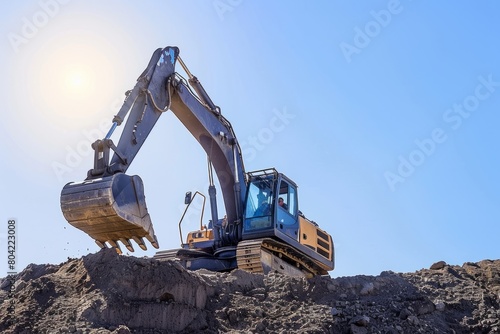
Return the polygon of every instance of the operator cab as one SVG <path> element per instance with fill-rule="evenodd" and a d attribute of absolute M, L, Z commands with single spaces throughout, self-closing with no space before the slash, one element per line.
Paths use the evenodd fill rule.
<path fill-rule="evenodd" d="M 281 232 L 280 235 L 284 235 L 298 241 L 299 221 L 298 216 L 299 214 L 297 202 L 297 185 L 283 174 L 279 173 L 274 169 L 267 169 L 265 170 L 248 173 L 250 182 L 248 186 L 244 216 L 243 235 L 244 240 L 259 238 L 276 236 L 275 230 Z"/>

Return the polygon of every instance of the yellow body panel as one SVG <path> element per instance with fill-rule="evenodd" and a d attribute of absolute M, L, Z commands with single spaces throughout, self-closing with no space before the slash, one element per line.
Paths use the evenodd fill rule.
<path fill-rule="evenodd" d="M 315 224 L 307 219 L 299 215 L 299 242 L 302 244 L 307 246 L 326 258 L 331 261 L 333 260 L 333 244 L 331 236 L 326 232 L 321 229 Z"/>
<path fill-rule="evenodd" d="M 188 234 L 186 239 L 186 243 L 190 245 L 194 243 L 195 242 L 208 241 L 214 239 L 213 231 L 214 230 L 211 229 L 207 230 L 201 230 L 190 232 Z"/>

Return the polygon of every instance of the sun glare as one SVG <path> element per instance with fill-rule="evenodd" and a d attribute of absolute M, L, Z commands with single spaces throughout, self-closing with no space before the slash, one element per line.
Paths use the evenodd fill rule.
<path fill-rule="evenodd" d="M 79 66 L 67 71 L 64 74 L 64 82 L 59 83 L 64 87 L 65 92 L 69 98 L 73 98 L 76 100 L 80 98 L 88 98 L 95 93 L 92 88 L 92 86 L 97 84 L 95 83 L 97 79 L 92 71 L 87 70 L 83 69 L 83 66 Z"/>
<path fill-rule="evenodd" d="M 103 116 L 100 114 L 105 107 L 110 105 L 109 88 L 113 86 L 112 77 L 103 75 L 110 62 L 97 45 L 87 44 L 74 44 L 69 43 L 58 49 L 51 49 L 39 58 L 40 62 L 39 73 L 34 89 L 37 93 L 38 106 L 51 111 L 46 114 L 52 116 L 56 123 L 75 129 L 87 122 L 90 124 L 98 122 Z"/>
<path fill-rule="evenodd" d="M 85 79 L 83 74 L 80 72 L 74 72 L 69 75 L 69 83 L 71 87 L 76 89 L 81 88 L 83 87 L 85 83 Z"/>
<path fill-rule="evenodd" d="M 80 12 L 76 23 L 59 19 L 23 46 L 23 50 L 12 56 L 12 62 L 4 76 L 11 82 L 8 91 L 11 96 L 7 110 L 9 110 L 9 134 L 17 145 L 26 149 L 26 156 L 49 165 L 48 155 L 63 155 L 68 150 L 81 150 L 76 145 L 96 137 L 103 127 L 109 128 L 113 118 L 124 99 L 124 92 L 134 86 L 136 71 L 130 74 L 119 71 L 133 56 L 121 54 L 123 47 L 130 44 L 130 37 L 121 32 L 111 19 L 87 28 L 87 19 Z M 84 145 L 82 149 L 90 149 L 88 145 Z M 113 44 L 109 39 L 113 35 Z"/>

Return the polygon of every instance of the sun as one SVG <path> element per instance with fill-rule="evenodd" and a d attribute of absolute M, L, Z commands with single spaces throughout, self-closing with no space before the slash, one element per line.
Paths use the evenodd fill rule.
<path fill-rule="evenodd" d="M 38 58 L 36 74 L 32 83 L 37 108 L 44 111 L 44 116 L 52 118 L 53 123 L 65 128 L 75 130 L 88 125 L 98 123 L 103 118 L 102 114 L 114 99 L 108 95 L 109 89 L 114 86 L 114 77 L 104 74 L 110 63 L 110 59 L 93 44 L 66 43 L 56 48 L 52 48 L 45 53 L 40 53 Z"/>
<path fill-rule="evenodd" d="M 75 72 L 69 74 L 68 76 L 69 86 L 73 89 L 79 89 L 84 88 L 88 80 L 83 73 L 79 71 L 75 71 Z"/>
<path fill-rule="evenodd" d="M 85 65 L 80 65 L 75 68 L 69 69 L 63 72 L 64 79 L 61 83 L 64 91 L 75 99 L 78 99 L 78 97 L 89 98 L 93 93 L 92 85 L 96 85 L 95 81 L 97 80 L 95 73 L 89 69 L 85 69 Z"/>

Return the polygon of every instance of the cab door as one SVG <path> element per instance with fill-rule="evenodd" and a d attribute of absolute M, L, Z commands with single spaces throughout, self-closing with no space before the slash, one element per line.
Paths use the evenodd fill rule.
<path fill-rule="evenodd" d="M 280 178 L 278 187 L 276 192 L 275 203 L 275 228 L 295 240 L 298 240 L 298 235 L 299 225 L 297 217 L 298 217 L 297 193 L 297 189 L 295 185 L 283 178 Z"/>

